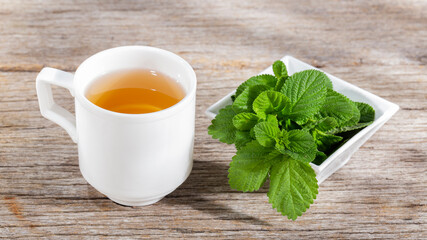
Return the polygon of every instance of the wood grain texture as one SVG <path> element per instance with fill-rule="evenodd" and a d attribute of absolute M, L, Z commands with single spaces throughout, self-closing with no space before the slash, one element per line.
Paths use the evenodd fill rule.
<path fill-rule="evenodd" d="M 93 1 L 0 1 L 0 238 L 42 239 L 195 238 L 227 239 L 234 238 L 255 239 L 259 238 L 280 239 L 365 239 L 370 238 L 427 239 L 427 2 L 422 0 L 298 1 Z M 115 204 L 87 184 L 80 174 L 76 147 L 63 129 L 42 117 L 39 112 L 35 88 L 35 76 L 44 65 L 72 72 L 87 57 L 101 50 L 121 45 L 148 45 L 163 48 L 179 54 L 191 63 L 198 75 L 197 113 L 193 171 L 187 181 L 173 193 L 154 205 L 143 207 L 126 207 Z M 352 157 L 351 161 L 322 184 L 317 198 L 307 213 L 293 223 L 272 209 L 266 196 L 267 188 L 255 193 L 240 193 L 229 188 L 227 181 L 228 164 L 235 152 L 233 148 L 210 138 L 206 131 L 209 121 L 204 115 L 205 109 L 252 75 L 258 73 L 285 54 L 294 56 L 399 105 L 402 109 L 388 122 Z M 72 112 L 74 100 L 64 89 L 55 89 L 57 102 Z"/>

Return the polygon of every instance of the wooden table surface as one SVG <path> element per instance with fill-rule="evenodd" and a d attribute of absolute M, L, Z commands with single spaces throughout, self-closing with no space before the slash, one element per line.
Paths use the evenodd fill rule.
<path fill-rule="evenodd" d="M 184 238 L 252 238 L 289 239 L 348 238 L 359 239 L 372 238 L 427 239 L 427 2 L 423 0 L 299 1 L 225 1 L 92 1 L 32 1 L 0 0 L 0 238 L 39 239 L 43 237 L 51 239 Z M 44 65 L 73 72 L 84 59 L 101 50 L 122 45 L 148 45 L 170 50 L 180 55 L 194 67 L 198 78 L 194 167 L 187 181 L 175 191 L 156 204 L 144 207 L 126 207 L 115 204 L 86 183 L 80 174 L 76 147 L 64 130 L 40 115 L 35 88 L 35 78 Z M 266 195 L 267 187 L 256 193 L 241 193 L 230 189 L 227 182 L 227 167 L 236 150 L 213 139 L 206 132 L 210 122 L 204 114 L 206 108 L 251 76 L 256 74 L 287 53 L 399 105 L 401 110 L 354 154 L 350 162 L 321 184 L 316 201 L 303 216 L 292 222 L 272 209 Z M 74 107 L 73 98 L 64 89 L 54 88 L 57 102 L 71 111 Z"/>

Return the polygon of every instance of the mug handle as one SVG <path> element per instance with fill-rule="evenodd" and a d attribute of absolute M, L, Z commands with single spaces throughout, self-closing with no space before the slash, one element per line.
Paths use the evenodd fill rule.
<path fill-rule="evenodd" d="M 36 79 L 36 87 L 39 105 L 41 114 L 46 118 L 54 122 L 66 130 L 73 142 L 77 143 L 76 119 L 75 119 L 74 115 L 62 107 L 55 103 L 53 98 L 51 86 L 52 84 L 58 86 L 63 87 L 69 90 L 72 96 L 74 96 L 74 88 L 73 83 L 74 75 L 57 69 L 46 67 L 41 70 Z"/>

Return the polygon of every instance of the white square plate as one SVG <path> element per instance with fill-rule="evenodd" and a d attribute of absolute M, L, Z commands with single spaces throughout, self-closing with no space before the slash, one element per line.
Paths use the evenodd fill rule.
<path fill-rule="evenodd" d="M 359 149 L 361 145 L 367 141 L 374 133 L 398 111 L 399 106 L 342 80 L 325 72 L 332 82 L 334 90 L 343 94 L 352 100 L 369 104 L 375 109 L 375 119 L 373 123 L 356 134 L 326 159 L 320 166 L 310 163 L 317 175 L 318 182 L 319 184 L 348 162 L 352 154 Z M 281 60 L 285 63 L 289 75 L 305 70 L 312 69 L 323 71 L 290 56 L 284 56 Z M 206 112 L 207 116 L 213 119 L 217 114 L 219 110 L 228 105 L 232 104 L 231 96 L 236 92 L 234 91 L 228 94 L 220 100 L 209 107 Z M 261 72 L 260 74 L 273 74 L 272 67 L 271 65 L 270 67 Z"/>

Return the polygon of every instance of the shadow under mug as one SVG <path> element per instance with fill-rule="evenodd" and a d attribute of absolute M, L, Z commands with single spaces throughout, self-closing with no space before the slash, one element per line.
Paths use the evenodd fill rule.
<path fill-rule="evenodd" d="M 66 130 L 74 142 L 78 144 L 79 167 L 83 176 L 89 184 L 115 202 L 130 206 L 141 206 L 155 203 L 174 190 L 185 181 L 191 171 L 193 162 L 192 158 L 194 141 L 196 78 L 195 73 L 190 64 L 177 55 L 162 49 L 144 46 L 124 46 L 110 49 L 100 52 L 90 57 L 79 66 L 74 75 L 70 73 L 51 68 L 44 68 L 38 75 L 36 81 L 37 94 L 41 113 L 44 117 L 58 124 Z M 142 114 L 127 114 L 114 112 L 98 107 L 85 97 L 85 91 L 92 82 L 101 76 L 112 72 L 125 69 L 147 69 L 161 72 L 174 79 L 182 85 L 186 95 L 181 101 L 169 108 L 157 112 Z M 75 117 L 69 112 L 55 103 L 52 95 L 51 84 L 67 88 L 75 98 Z"/>

